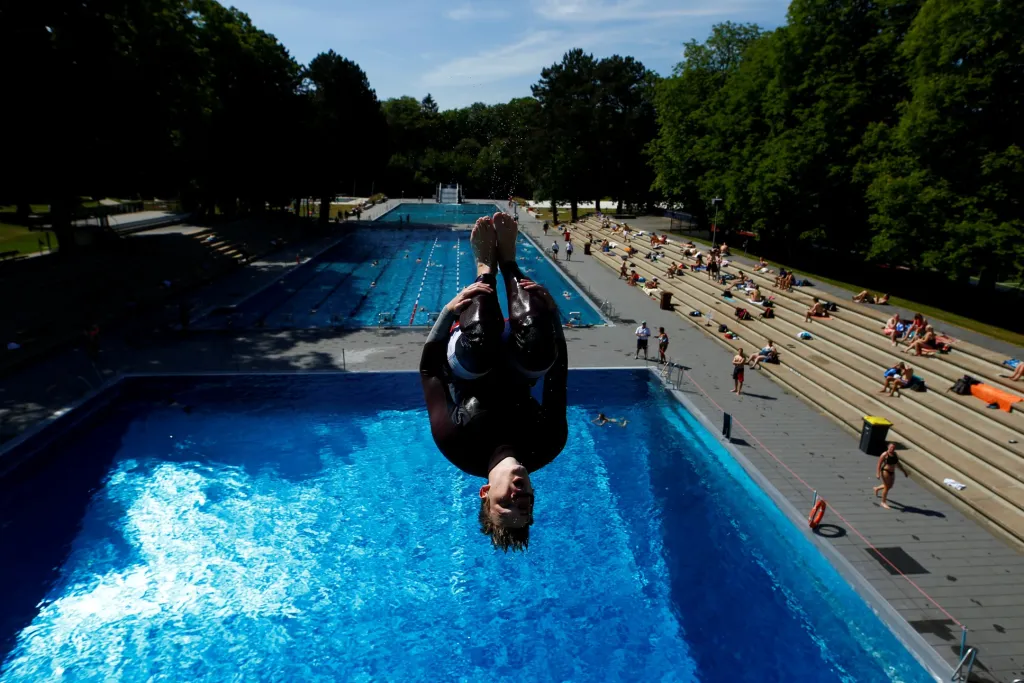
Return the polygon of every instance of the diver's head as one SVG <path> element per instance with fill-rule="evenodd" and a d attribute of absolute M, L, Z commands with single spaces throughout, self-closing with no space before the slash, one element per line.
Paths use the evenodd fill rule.
<path fill-rule="evenodd" d="M 489 472 L 487 484 L 481 486 L 479 493 L 481 500 L 479 519 L 482 533 L 489 535 L 493 545 L 507 552 L 510 548 L 514 551 L 527 549 L 529 541 L 529 528 L 533 521 L 533 508 L 534 500 L 532 483 L 525 467 L 519 463 L 511 449 L 505 449 L 505 454 Z"/>

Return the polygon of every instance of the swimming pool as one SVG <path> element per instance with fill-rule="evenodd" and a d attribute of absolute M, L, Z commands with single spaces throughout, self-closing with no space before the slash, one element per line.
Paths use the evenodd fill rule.
<path fill-rule="evenodd" d="M 434 224 L 473 224 L 478 218 L 494 214 L 499 209 L 496 205 L 488 203 L 442 204 L 431 201 L 421 203 L 401 203 L 375 220 L 379 222 L 404 222 Z"/>
<path fill-rule="evenodd" d="M 644 371 L 576 371 L 570 372 L 569 446 L 555 462 L 535 475 L 537 520 L 527 554 L 495 552 L 475 526 L 478 481 L 455 470 L 433 448 L 416 373 L 128 379 L 101 415 L 0 484 L 0 553 L 0 682 L 52 680 L 285 681 L 455 680 L 552 681 L 857 682 L 933 680 L 803 534 L 793 527 L 716 440 Z M 629 427 L 596 427 L 588 421 L 598 409 L 630 420 Z"/>
<path fill-rule="evenodd" d="M 261 327 L 269 329 L 300 329 L 342 327 L 376 327 L 382 312 L 398 326 L 431 324 L 430 313 L 439 311 L 460 290 L 476 278 L 475 263 L 468 240 L 469 230 L 444 228 L 394 228 L 381 226 L 352 229 L 335 245 L 229 310 L 209 315 L 194 325 L 195 329 L 207 329 Z M 558 302 L 563 323 L 567 323 L 571 313 L 578 312 L 581 325 L 596 325 L 604 322 L 600 314 L 541 252 L 524 235 L 519 236 L 517 259 L 524 274 L 547 287 Z M 505 310 L 505 285 L 499 280 L 499 298 Z"/>

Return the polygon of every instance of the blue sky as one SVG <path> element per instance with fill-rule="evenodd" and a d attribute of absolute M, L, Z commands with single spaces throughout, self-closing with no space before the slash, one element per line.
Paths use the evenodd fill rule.
<path fill-rule="evenodd" d="M 536 82 L 543 67 L 559 60 L 566 51 L 578 46 L 600 58 L 614 54 L 632 55 L 663 76 L 681 59 L 682 43 L 692 38 L 704 40 L 713 24 L 725 21 L 753 22 L 770 29 L 784 22 L 787 0 L 473 0 L 236 0 L 221 0 L 247 13 L 258 27 L 275 35 L 299 62 L 306 63 L 319 52 L 331 49 L 361 65 L 381 100 L 406 94 L 421 98 L 430 91 L 442 108 L 462 107 L 476 102 L 495 103 L 530 94 L 530 85 Z"/>

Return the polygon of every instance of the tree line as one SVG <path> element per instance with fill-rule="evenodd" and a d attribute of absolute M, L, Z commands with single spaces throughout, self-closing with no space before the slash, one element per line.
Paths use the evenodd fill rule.
<path fill-rule="evenodd" d="M 707 41 L 686 43 L 683 62 L 657 88 L 658 133 L 649 146 L 657 189 L 708 224 L 712 197 L 724 198 L 720 227 L 757 233 L 759 248 L 791 261 L 872 264 L 965 282 L 976 275 L 982 288 L 1020 275 L 1024 243 L 1021 190 L 1024 179 L 1024 133 L 1021 104 L 1024 88 L 1024 3 L 983 0 L 883 0 L 861 1 L 792 0 L 785 25 L 769 32 L 752 25 L 728 23 L 716 26 Z"/>
<path fill-rule="evenodd" d="M 26 218 L 32 204 L 49 204 L 49 218 L 58 232 L 76 216 L 83 197 L 178 198 L 189 211 L 230 216 L 287 205 L 298 197 L 318 197 L 324 202 L 349 191 L 431 196 L 438 183 L 461 182 L 470 197 L 532 196 L 539 187 L 565 201 L 609 193 L 626 202 L 648 197 L 653 176 L 639 151 L 654 130 L 653 75 L 632 58 L 596 59 L 577 50 L 543 73 L 534 97 L 517 98 L 507 103 L 440 111 L 432 97 L 379 100 L 359 65 L 329 50 L 300 65 L 274 36 L 256 27 L 244 13 L 211 0 L 57 0 L 44 3 L 17 3 L 0 6 L 0 72 L 9 96 L 5 110 L 12 133 L 7 139 L 0 204 L 16 205 L 18 218 Z"/>
<path fill-rule="evenodd" d="M 329 198 L 349 192 L 431 197 L 438 183 L 460 182 L 469 196 L 503 198 L 512 195 L 569 203 L 574 218 L 579 201 L 610 198 L 618 210 L 668 201 L 709 224 L 712 197 L 724 198 L 719 229 L 757 233 L 759 249 L 782 260 L 880 265 L 943 276 L 960 283 L 976 275 L 984 286 L 1021 275 L 1024 162 L 1021 98 L 1024 81 L 1024 4 L 991 0 L 792 0 L 785 25 L 769 32 L 748 24 L 718 24 L 706 41 L 685 43 L 684 60 L 664 80 L 630 56 L 598 59 L 577 48 L 541 72 L 530 96 L 441 112 L 431 95 L 380 101 L 360 66 L 330 50 L 301 65 L 275 37 L 255 27 L 244 13 L 209 0 L 54 0 L 0 5 L 0 72 L 8 97 L 0 204 L 16 205 L 24 216 L 32 203 L 49 203 L 54 224 L 68 223 L 83 196 L 179 198 L 188 210 L 233 215 L 287 205 L 299 197 Z"/>

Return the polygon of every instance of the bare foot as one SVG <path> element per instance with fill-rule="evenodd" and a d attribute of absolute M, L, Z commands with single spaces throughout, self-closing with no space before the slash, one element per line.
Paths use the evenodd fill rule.
<path fill-rule="evenodd" d="M 881 507 L 887 509 L 891 509 L 889 505 L 885 502 L 884 501 L 880 503 Z"/>
<path fill-rule="evenodd" d="M 734 390 L 730 390 L 730 393 L 736 393 L 736 389 L 732 389 Z"/>
<path fill-rule="evenodd" d="M 498 252 L 498 259 L 499 263 L 515 261 L 516 257 L 516 243 L 518 231 L 518 226 L 511 216 L 502 212 L 494 213 L 493 220 L 493 224 L 497 234 Z"/>
<path fill-rule="evenodd" d="M 478 275 L 493 272 L 497 262 L 497 239 L 495 229 L 489 217 L 482 217 L 477 220 L 471 232 L 470 240 L 474 255 L 476 259 Z"/>

